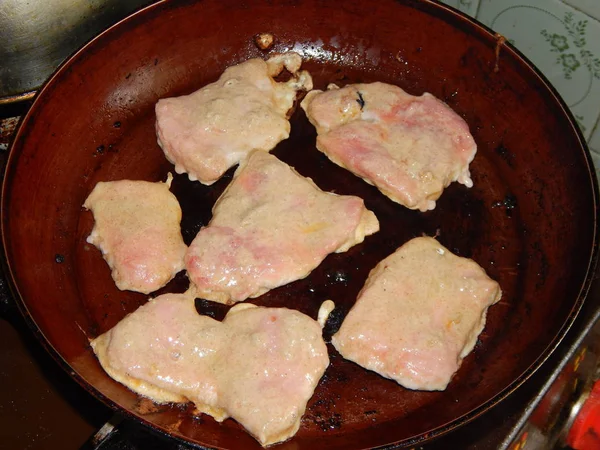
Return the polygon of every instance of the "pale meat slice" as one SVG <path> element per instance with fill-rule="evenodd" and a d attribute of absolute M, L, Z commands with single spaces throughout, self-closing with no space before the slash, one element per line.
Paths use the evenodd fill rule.
<path fill-rule="evenodd" d="M 243 160 L 251 150 L 257 149 L 269 151 L 289 136 L 290 126 L 287 115 L 294 104 L 297 92 L 312 89 L 312 80 L 307 71 L 299 71 L 302 61 L 296 52 L 275 55 L 266 61 L 259 58 L 254 58 L 226 69 L 218 80 L 189 95 L 159 100 L 156 106 L 156 127 L 158 142 L 170 162 L 174 164 L 177 173 L 187 173 L 190 180 L 198 180 L 204 184 L 210 185 L 220 178 L 226 170 Z M 276 82 L 273 78 L 282 72 L 285 67 L 293 76 L 287 82 Z"/>
<path fill-rule="evenodd" d="M 92 341 L 92 346 L 101 364 L 108 374 L 134 391 L 159 403 L 193 401 L 199 411 L 212 415 L 218 421 L 231 417 L 240 423 L 264 446 L 288 439 L 296 433 L 308 401 L 329 363 L 327 349 L 322 337 L 321 326 L 311 318 L 297 311 L 283 308 L 263 308 L 248 304 L 239 305 L 231 309 L 222 322 L 196 314 L 193 299 L 183 294 L 165 294 L 150 301 L 128 316 L 109 331 Z"/>
<path fill-rule="evenodd" d="M 263 445 L 268 445 L 288 439 L 297 432 L 308 402 L 329 363 L 328 352 L 322 336 L 320 323 L 297 311 L 284 308 L 260 308 L 250 304 L 241 304 L 231 309 L 223 323 L 231 329 L 228 347 L 221 362 L 220 370 L 227 376 L 220 378 L 220 405 L 233 418 L 240 423 Z"/>
<path fill-rule="evenodd" d="M 201 229 L 191 244 L 185 258 L 187 273 L 197 296 L 222 303 L 233 303 L 261 295 L 271 289 L 305 277 L 331 252 L 343 252 L 363 241 L 365 237 L 378 231 L 379 224 L 374 214 L 366 208 L 362 199 L 352 196 L 343 196 L 321 191 L 311 180 L 300 175 L 288 165 L 268 153 L 255 151 L 238 168 L 231 183 L 214 205 L 212 219 L 207 227 Z"/>
<path fill-rule="evenodd" d="M 488 277 L 483 269 L 473 260 L 454 255 L 433 238 L 422 237 L 411 240 L 377 265 L 371 272 L 353 307 L 332 339 L 333 344 L 343 357 L 396 382 L 407 388 L 418 390 L 444 390 L 460 366 L 464 357 L 471 352 L 485 324 L 488 307 L 500 300 L 501 292 L 498 283 Z"/>
<path fill-rule="evenodd" d="M 164 286 L 180 271 L 184 269 L 184 256 L 187 249 L 181 235 L 180 224 L 182 213 L 177 199 L 169 190 L 172 177 L 169 173 L 167 183 L 125 180 L 98 183 L 87 198 L 83 206 L 92 211 L 95 223 L 87 242 L 96 246 L 102 253 L 112 272 L 112 276 L 119 289 L 135 291 L 147 294 Z"/>
<path fill-rule="evenodd" d="M 149 301 L 127 316 L 114 327 L 91 342 L 92 347 L 105 371 L 114 379 L 134 391 L 159 403 L 175 402 L 180 403 L 193 401 L 199 411 L 212 415 L 218 420 L 224 420 L 228 415 L 218 407 L 217 373 L 213 372 L 220 350 L 227 344 L 221 323 L 209 317 L 200 315 L 196 312 L 194 300 L 186 294 L 164 294 Z"/>
<path fill-rule="evenodd" d="M 456 181 L 468 187 L 473 186 L 468 166 L 476 154 L 476 145 L 466 122 L 447 105 L 428 93 L 416 97 L 393 85 L 377 82 L 369 84 L 355 84 L 339 89 L 333 84 L 327 92 L 315 90 L 306 96 L 301 105 L 310 121 L 318 129 L 317 148 L 328 156 L 332 161 L 372 184 L 392 200 L 409 208 L 424 211 L 434 209 L 438 198 L 450 183 Z"/>

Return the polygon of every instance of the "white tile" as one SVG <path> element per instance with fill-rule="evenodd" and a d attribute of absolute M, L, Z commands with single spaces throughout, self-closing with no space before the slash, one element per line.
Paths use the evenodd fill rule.
<path fill-rule="evenodd" d="M 600 0 L 563 0 L 563 2 L 568 4 L 579 10 L 584 13 L 599 20 L 600 20 Z"/>
<path fill-rule="evenodd" d="M 600 117 L 599 117 L 595 128 L 591 137 L 588 141 L 589 146 L 593 149 L 599 153 L 600 153 Z"/>
<path fill-rule="evenodd" d="M 596 173 L 600 182 L 600 117 L 599 117 L 591 137 L 588 141 L 588 145 L 594 164 L 596 168 Z"/>
<path fill-rule="evenodd" d="M 473 17 L 477 16 L 476 15 L 480 0 L 441 0 L 442 2 L 459 10 Z"/>
<path fill-rule="evenodd" d="M 590 149 L 590 151 L 594 165 L 596 169 L 596 174 L 599 181 L 600 179 L 600 152 L 593 150 L 595 149 Z"/>
<path fill-rule="evenodd" d="M 506 37 L 530 59 L 546 76 L 557 89 L 571 109 L 581 127 L 585 137 L 589 138 L 600 112 L 600 22 L 558 0 L 481 0 L 477 18 L 482 22 Z"/>

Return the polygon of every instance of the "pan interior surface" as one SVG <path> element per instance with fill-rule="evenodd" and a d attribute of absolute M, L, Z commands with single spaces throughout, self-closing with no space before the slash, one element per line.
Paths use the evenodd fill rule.
<path fill-rule="evenodd" d="M 332 163 L 315 148 L 315 132 L 300 109 L 293 112 L 291 136 L 272 152 L 325 190 L 360 196 L 379 219 L 382 230 L 345 253 L 330 256 L 305 279 L 286 285 L 250 302 L 260 305 L 293 307 L 315 318 L 321 302 L 332 298 L 338 307 L 324 334 L 328 339 L 351 307 L 371 268 L 410 238 L 434 234 L 450 251 L 477 261 L 503 289 L 502 301 L 489 309 L 487 327 L 445 392 L 413 392 L 341 358 L 329 344 L 331 363 L 309 404 L 298 435 L 277 447 L 301 450 L 367 448 L 397 443 L 403 447 L 442 434 L 486 410 L 530 375 L 556 346 L 581 307 L 596 252 L 596 187 L 590 158 L 564 104 L 542 78 L 514 50 L 501 44 L 485 29 L 449 9 L 427 1 L 323 2 L 315 0 L 248 2 L 206 0 L 198 2 L 163 2 L 142 10 L 99 36 L 66 62 L 43 88 L 20 127 L 11 152 L 3 188 L 2 219 L 3 241 L 12 280 L 23 310 L 53 353 L 83 385 L 106 402 L 171 435 L 206 446 L 221 448 L 261 448 L 232 419 L 219 424 L 207 416 L 193 417 L 192 407 L 156 406 L 134 394 L 105 375 L 89 346 L 89 340 L 108 330 L 146 301 L 147 296 L 117 290 L 99 251 L 85 242 L 94 220 L 81 206 L 97 182 L 122 179 L 161 181 L 173 170 L 156 143 L 154 105 L 159 98 L 190 93 L 217 78 L 227 66 L 255 57 L 269 56 L 254 44 L 254 35 L 267 32 L 276 37 L 272 51 L 299 51 L 319 90 L 330 84 L 380 81 L 396 84 L 415 96 L 428 91 L 448 104 L 466 120 L 479 148 L 470 170 L 475 185 L 470 189 L 455 183 L 445 191 L 434 210 L 422 214 L 393 203 L 368 184 Z M 182 231 L 187 244 L 210 219 L 212 205 L 231 179 L 232 171 L 210 188 L 176 174 L 172 188 L 183 209 Z M 182 291 L 187 285 L 181 274 L 160 292 Z"/>

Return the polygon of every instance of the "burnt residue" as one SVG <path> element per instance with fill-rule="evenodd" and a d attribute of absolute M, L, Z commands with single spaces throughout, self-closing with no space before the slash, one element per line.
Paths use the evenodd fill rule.
<path fill-rule="evenodd" d="M 539 211 L 543 211 L 543 206 L 546 202 L 545 199 L 545 195 L 544 184 L 540 183 L 539 187 L 535 187 L 527 190 L 526 193 L 527 196 L 532 196 L 534 199 L 539 209 Z"/>
<path fill-rule="evenodd" d="M 313 415 L 312 419 L 317 426 L 323 431 L 326 431 L 338 429 L 342 427 L 342 416 L 338 413 L 334 413 L 328 416 L 323 417 L 321 414 L 317 413 L 318 414 Z"/>
<path fill-rule="evenodd" d="M 208 316 L 214 319 L 221 321 L 223 320 L 229 308 L 229 306 L 211 301 L 197 298 L 195 301 L 195 307 L 197 312 L 201 315 Z"/>
<path fill-rule="evenodd" d="M 345 84 L 348 82 L 349 78 L 344 69 L 340 68 L 338 68 L 333 74 L 329 80 L 328 85 L 329 83 L 340 84 Z"/>
<path fill-rule="evenodd" d="M 323 336 L 326 343 L 331 342 L 331 338 L 334 334 L 338 332 L 339 328 L 340 328 L 344 318 L 345 318 L 346 312 L 340 308 L 336 307 L 329 315 L 327 320 L 323 329 Z"/>
<path fill-rule="evenodd" d="M 339 412 L 335 412 L 336 398 L 332 396 L 320 398 L 314 401 L 303 418 L 303 421 L 311 422 L 322 431 L 329 431 L 341 428 L 343 424 L 343 417 Z"/>
<path fill-rule="evenodd" d="M 62 264 L 65 260 L 65 258 L 63 254 L 57 253 L 55 256 L 55 262 L 59 264 Z"/>
<path fill-rule="evenodd" d="M 332 378 L 336 383 L 341 384 L 345 384 L 351 381 L 348 375 L 343 371 L 339 371 L 333 375 Z"/>
<path fill-rule="evenodd" d="M 446 189 L 438 201 L 435 209 L 421 214 L 426 221 L 421 227 L 420 235 L 435 236 L 440 243 L 457 255 L 470 258 L 477 249 L 478 243 L 486 240 L 485 232 L 486 228 L 492 219 L 488 207 L 479 193 L 474 195 L 475 189 L 468 189 L 455 183 Z M 453 218 L 449 221 L 448 211 L 453 211 Z"/>
<path fill-rule="evenodd" d="M 113 127 L 118 129 L 119 128 L 121 127 L 121 122 L 119 121 L 117 121 L 113 123 Z"/>
<path fill-rule="evenodd" d="M 507 195 L 503 203 L 505 207 L 506 208 L 510 210 L 514 209 L 517 205 L 517 201 L 515 196 L 513 195 Z"/>
<path fill-rule="evenodd" d="M 537 271 L 536 288 L 539 289 L 545 284 L 547 279 L 550 267 L 548 259 L 539 241 L 536 241 L 531 244 L 531 250 L 529 253 L 529 258 L 534 261 L 538 263 Z"/>
<path fill-rule="evenodd" d="M 314 402 L 313 407 L 315 409 L 321 409 L 330 410 L 334 406 L 333 402 L 331 398 L 321 398 Z"/>
<path fill-rule="evenodd" d="M 341 283 L 347 286 L 349 282 L 351 278 L 350 273 L 346 270 L 342 268 L 338 268 L 331 271 L 326 272 L 325 276 L 328 284 L 337 283 Z"/>
<path fill-rule="evenodd" d="M 513 210 L 517 208 L 517 200 L 515 196 L 511 194 L 507 194 L 503 200 L 497 201 L 492 204 L 492 208 L 504 208 L 507 217 L 512 218 Z"/>
<path fill-rule="evenodd" d="M 441 96 L 445 103 L 449 104 L 451 107 L 454 100 L 458 95 L 458 93 L 459 93 L 457 88 L 452 88 L 452 92 L 448 92 L 448 88 L 447 85 L 443 85 L 442 88 L 442 96 Z M 472 129 L 477 127 L 476 125 L 470 124 Z"/>
<path fill-rule="evenodd" d="M 356 100 L 359 105 L 361 110 L 363 110 L 365 105 L 365 101 L 361 92 L 359 91 L 357 91 L 358 98 Z"/>
<path fill-rule="evenodd" d="M 513 168 L 514 162 L 515 154 L 509 151 L 509 149 L 505 146 L 503 142 L 502 142 L 495 148 L 495 152 L 507 163 L 509 167 Z"/>
<path fill-rule="evenodd" d="M 105 146 L 103 145 L 99 145 L 96 149 L 96 153 L 99 154 L 103 154 L 105 150 Z"/>
<path fill-rule="evenodd" d="M 185 271 L 181 271 L 170 281 L 162 288 L 152 293 L 152 297 L 156 297 L 164 294 L 171 293 L 184 293 L 188 290 L 190 285 L 189 280 Z"/>
<path fill-rule="evenodd" d="M 171 190 L 178 200 L 182 211 L 181 230 L 183 239 L 187 246 L 190 244 L 202 227 L 207 226 L 212 217 L 212 207 L 223 191 L 231 181 L 235 168 L 232 168 L 218 181 L 211 186 L 206 186 L 196 181 L 190 181 L 187 174 L 175 174 L 171 186 Z"/>

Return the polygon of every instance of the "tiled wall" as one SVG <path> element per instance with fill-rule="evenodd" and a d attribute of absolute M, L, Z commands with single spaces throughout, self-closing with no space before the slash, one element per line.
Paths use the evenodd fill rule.
<path fill-rule="evenodd" d="M 546 76 L 554 85 L 571 109 L 587 140 L 600 177 L 600 0 L 441 0 L 446 3 L 476 18 L 481 22 L 503 35 L 529 58 Z"/>

